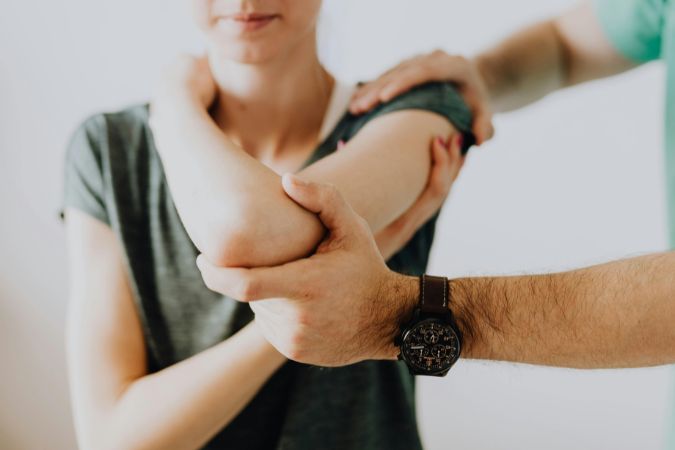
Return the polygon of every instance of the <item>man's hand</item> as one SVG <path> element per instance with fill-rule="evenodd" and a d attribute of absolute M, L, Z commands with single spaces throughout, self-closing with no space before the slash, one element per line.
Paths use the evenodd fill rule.
<path fill-rule="evenodd" d="M 376 234 L 375 238 L 383 257 L 387 260 L 397 252 L 411 239 L 415 232 L 430 219 L 441 208 L 462 168 L 465 160 L 461 153 L 462 141 L 463 137 L 460 133 L 448 138 L 448 142 L 436 137 L 431 146 L 432 158 L 432 165 L 427 185 L 425 189 L 412 206 L 401 216 L 385 228 Z"/>
<path fill-rule="evenodd" d="M 418 56 L 402 62 L 397 66 L 385 73 L 378 79 L 365 85 L 355 93 L 350 106 L 350 111 L 356 115 L 367 111 L 381 102 L 386 102 L 416 86 L 430 81 L 449 81 L 455 83 L 472 111 L 474 119 L 473 132 L 479 145 L 490 139 L 494 133 L 492 122 L 492 111 L 485 82 L 474 61 L 465 58 L 461 56 L 449 55 L 442 51 L 438 50 L 429 54 Z"/>
<path fill-rule="evenodd" d="M 284 175 L 282 182 L 284 190 L 297 203 L 318 216 L 327 229 L 326 236 L 312 256 L 276 267 L 247 269 L 239 268 L 221 268 L 211 265 L 201 255 L 197 261 L 206 285 L 213 290 L 241 301 L 250 302 L 264 336 L 285 356 L 295 361 L 322 366 L 342 366 L 368 359 L 395 359 L 397 350 L 393 343 L 399 325 L 412 311 L 418 298 L 418 279 L 397 274 L 387 269 L 366 221 L 357 215 L 334 187 L 305 182 L 294 176 Z"/>

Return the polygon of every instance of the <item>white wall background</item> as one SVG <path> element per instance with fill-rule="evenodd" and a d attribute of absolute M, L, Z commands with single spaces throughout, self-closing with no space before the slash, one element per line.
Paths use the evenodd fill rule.
<path fill-rule="evenodd" d="M 62 337 L 66 294 L 63 231 L 56 216 L 60 194 L 62 157 L 67 136 L 86 114 L 146 99 L 163 64 L 177 51 L 199 48 L 199 39 L 188 14 L 187 1 L 146 0 L 30 2 L 3 0 L 0 18 L 0 368 L 0 449 L 74 449 L 67 397 Z M 522 112 L 498 118 L 498 138 L 472 154 L 441 218 L 431 271 L 451 275 L 535 272 L 568 268 L 665 248 L 665 219 L 661 152 L 663 69 L 653 65 L 622 77 L 557 94 Z M 663 448 L 673 369 L 585 372 L 489 363 L 461 362 L 447 379 L 420 382 L 419 409 L 427 449 L 573 449 L 655 450 Z M 571 0 L 368 0 L 326 0 L 324 44 L 327 64 L 344 79 L 370 78 L 403 57 L 437 47 L 470 54 L 521 25 L 555 13 L 571 4 Z"/>

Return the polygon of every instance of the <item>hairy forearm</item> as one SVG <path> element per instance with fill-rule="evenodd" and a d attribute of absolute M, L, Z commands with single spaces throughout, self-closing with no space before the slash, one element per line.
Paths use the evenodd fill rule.
<path fill-rule="evenodd" d="M 450 282 L 454 306 L 460 327 L 464 330 L 465 340 L 464 356 L 470 358 L 500 360 L 527 363 L 582 368 L 605 368 L 661 365 L 675 362 L 675 253 L 666 253 L 630 259 L 559 274 L 532 276 L 457 279 Z"/>
<path fill-rule="evenodd" d="M 188 359 L 153 374 L 145 376 L 128 384 L 108 413 L 102 433 L 97 433 L 95 448 L 134 449 L 199 449 L 220 430 L 235 418 L 285 360 L 260 334 L 251 324 L 229 339 Z"/>
<path fill-rule="evenodd" d="M 555 18 L 531 26 L 512 35 L 496 46 L 478 55 L 475 61 L 485 81 L 495 111 L 509 111 L 525 106 L 561 88 L 620 73 L 635 67 L 637 63 L 628 60 L 618 53 L 607 37 L 599 22 L 591 0 L 584 0 Z"/>
<path fill-rule="evenodd" d="M 529 27 L 512 35 L 494 47 L 476 56 L 476 64 L 485 81 L 493 108 L 498 112 L 510 111 L 527 105 L 562 87 L 565 81 L 565 52 L 554 21 L 547 21 Z"/>

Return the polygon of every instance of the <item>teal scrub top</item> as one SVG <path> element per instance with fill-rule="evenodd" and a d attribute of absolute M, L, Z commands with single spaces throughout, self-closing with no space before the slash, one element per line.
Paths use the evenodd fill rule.
<path fill-rule="evenodd" d="M 594 0 L 596 14 L 608 38 L 620 53 L 629 59 L 640 63 L 663 59 L 666 65 L 667 74 L 665 124 L 665 168 L 668 208 L 670 248 L 675 248 L 675 0 Z M 675 450 L 675 410 L 674 408 L 669 435 L 667 450 Z"/>

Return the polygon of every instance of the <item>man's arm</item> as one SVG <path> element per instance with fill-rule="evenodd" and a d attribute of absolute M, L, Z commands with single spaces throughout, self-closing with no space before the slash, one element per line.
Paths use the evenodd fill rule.
<path fill-rule="evenodd" d="M 377 79 L 361 88 L 354 96 L 350 108 L 353 113 L 360 113 L 368 110 L 380 102 L 385 102 L 417 85 L 431 81 L 452 81 L 457 85 L 472 110 L 474 119 L 473 131 L 479 145 L 493 136 L 492 115 L 494 111 L 503 112 L 521 108 L 561 88 L 616 74 L 635 67 L 635 63 L 621 56 L 608 40 L 597 18 L 591 0 L 587 0 L 556 18 L 547 20 L 518 31 L 495 46 L 470 59 L 440 51 L 416 57 L 403 62 Z"/>
<path fill-rule="evenodd" d="M 465 339 L 463 357 L 582 368 L 636 367 L 675 363 L 675 256 L 674 252 L 641 257 L 558 274 L 514 277 L 459 278 L 450 282 L 451 306 Z M 287 357 L 305 363 L 328 366 L 349 364 L 367 359 L 394 359 L 398 353 L 393 340 L 418 304 L 420 279 L 391 272 L 382 261 L 368 228 L 335 189 L 286 176 L 283 187 L 289 196 L 308 210 L 317 214 L 330 233 L 312 257 L 272 268 L 240 269 L 217 269 L 203 260 L 197 261 L 208 287 L 240 300 L 249 301 L 256 312 L 256 320 L 264 324 L 265 338 Z"/>
<path fill-rule="evenodd" d="M 512 35 L 494 47 L 478 55 L 475 60 L 479 70 L 485 81 L 491 102 L 495 111 L 507 111 L 517 109 L 527 105 L 558 89 L 578 84 L 583 82 L 616 74 L 632 68 L 636 65 L 619 54 L 607 38 L 597 18 L 591 0 L 586 0 L 560 16 L 529 27 Z"/>
<path fill-rule="evenodd" d="M 633 258 L 564 273 L 532 276 L 468 278 L 451 280 L 452 306 L 465 337 L 463 357 L 581 368 L 604 368 L 650 366 L 675 363 L 675 252 Z"/>

